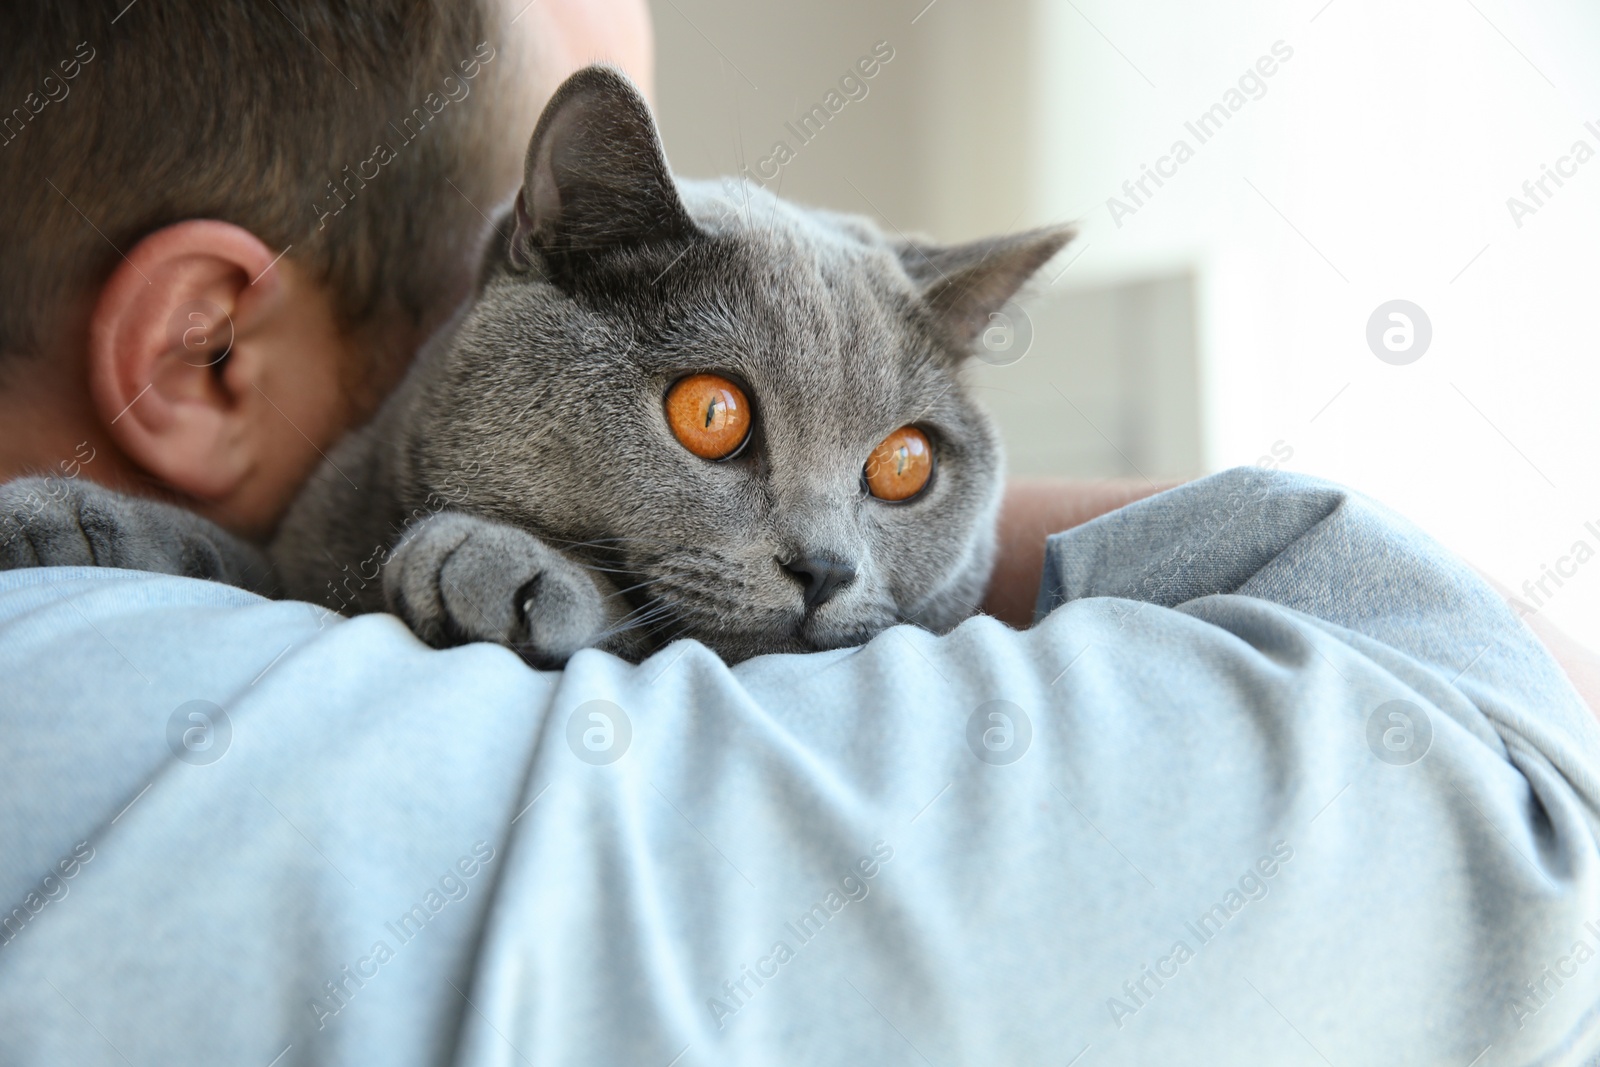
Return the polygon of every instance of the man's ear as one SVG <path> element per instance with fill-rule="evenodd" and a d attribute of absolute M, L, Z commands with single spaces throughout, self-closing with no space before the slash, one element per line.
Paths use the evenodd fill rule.
<path fill-rule="evenodd" d="M 171 489 L 202 501 L 216 501 L 236 491 L 259 459 L 259 385 L 267 353 L 261 339 L 283 304 L 282 271 L 274 251 L 249 232 L 227 223 L 195 219 L 170 226 L 143 239 L 128 254 L 102 290 L 89 324 L 89 384 L 97 415 L 119 447 L 144 470 Z"/>
<path fill-rule="evenodd" d="M 572 271 L 575 257 L 624 246 L 691 239 L 698 231 L 679 197 L 649 107 L 640 93 L 620 70 L 593 65 L 575 73 L 562 84 L 547 105 L 530 140 L 525 165 L 524 184 L 517 198 L 515 232 L 509 249 L 513 265 L 525 270 L 541 259 L 558 277 Z"/>
<path fill-rule="evenodd" d="M 970 346 L 989 324 L 991 315 L 999 310 L 1039 268 L 1061 250 L 1077 233 L 1072 226 L 1054 226 L 952 246 L 911 243 L 899 246 L 900 261 L 927 303 L 958 346 Z"/>

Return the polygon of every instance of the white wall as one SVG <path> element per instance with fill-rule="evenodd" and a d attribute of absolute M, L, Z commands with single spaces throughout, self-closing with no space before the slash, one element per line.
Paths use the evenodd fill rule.
<path fill-rule="evenodd" d="M 1039 0 L 1043 25 L 1032 56 L 1042 110 L 1035 130 L 1045 153 L 1028 215 L 1043 218 L 1084 214 L 1092 246 L 1072 272 L 1074 284 L 1096 284 L 1186 262 L 1199 267 L 1207 467 L 1253 461 L 1277 440 L 1294 448 L 1289 467 L 1349 482 L 1398 508 L 1510 586 L 1539 578 L 1580 540 L 1600 551 L 1600 487 L 1593 452 L 1600 385 L 1593 310 L 1600 287 L 1600 157 L 1588 163 L 1518 229 L 1505 201 L 1581 138 L 1600 152 L 1600 137 L 1583 123 L 1600 117 L 1600 12 L 1571 0 L 1511 7 L 1497 0 L 1182 3 Z M 1363 334 L 1376 306 L 1397 297 L 1420 304 L 1433 323 L 1432 347 L 1410 366 L 1391 366 L 1373 356 Z M 1185 128 L 1280 39 L 1295 53 L 1215 138 L 1202 145 Z M 1600 562 L 1597 557 L 1559 587 L 1546 580 L 1548 615 L 1594 646 L 1600 646 Z M 1182 137 L 1197 153 L 1118 228 L 1106 202 Z"/>

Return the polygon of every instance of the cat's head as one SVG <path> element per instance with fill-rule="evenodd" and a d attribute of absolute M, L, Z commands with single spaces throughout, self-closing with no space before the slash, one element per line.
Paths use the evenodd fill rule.
<path fill-rule="evenodd" d="M 648 106 L 624 76 L 593 66 L 573 76 L 555 93 L 529 143 L 524 186 L 478 297 L 431 387 L 441 413 L 422 466 L 445 474 L 456 458 L 495 448 L 467 488 L 469 508 L 524 526 L 600 570 L 632 615 L 602 646 L 636 655 L 678 636 L 695 637 L 731 660 L 769 651 L 806 651 L 856 644 L 897 622 L 947 630 L 977 607 L 991 568 L 1003 463 L 998 436 L 963 379 L 964 364 L 989 319 L 1072 235 L 1062 227 L 945 248 L 886 235 L 866 219 L 798 208 L 749 185 L 673 181 Z"/>

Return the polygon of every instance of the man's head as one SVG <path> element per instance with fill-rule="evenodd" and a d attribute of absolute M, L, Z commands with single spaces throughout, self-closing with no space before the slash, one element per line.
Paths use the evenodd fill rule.
<path fill-rule="evenodd" d="M 171 493 L 237 530 L 259 534 L 268 529 L 322 450 L 392 384 L 421 340 L 444 323 L 467 294 L 490 221 L 519 185 L 521 149 L 544 100 L 570 69 L 605 58 L 649 79 L 649 29 L 641 0 L 277 0 L 269 4 L 186 0 L 106 4 L 69 0 L 9 7 L 0 20 L 0 126 L 0 308 L 0 478 L 52 466 L 88 438 L 105 458 L 85 474 L 124 487 Z"/>

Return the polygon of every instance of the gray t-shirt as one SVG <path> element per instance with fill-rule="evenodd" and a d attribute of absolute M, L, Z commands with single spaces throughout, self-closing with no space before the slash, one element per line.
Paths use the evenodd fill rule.
<path fill-rule="evenodd" d="M 204 582 L 110 570 L 36 569 L 0 575 L 0 907 L 0 1063 L 85 1064 L 825 1064 L 1583 1064 L 1600 1053 L 1600 728 L 1543 648 L 1475 574 L 1413 528 L 1348 490 L 1301 477 L 1239 469 L 1157 496 L 1051 539 L 1037 625 L 1022 633 L 980 616 L 943 638 L 900 626 L 859 649 L 758 659 L 730 669 L 697 643 L 678 642 L 637 666 L 585 651 L 562 672 L 536 672 L 500 647 L 427 650 L 390 616 L 343 619 Z"/>

